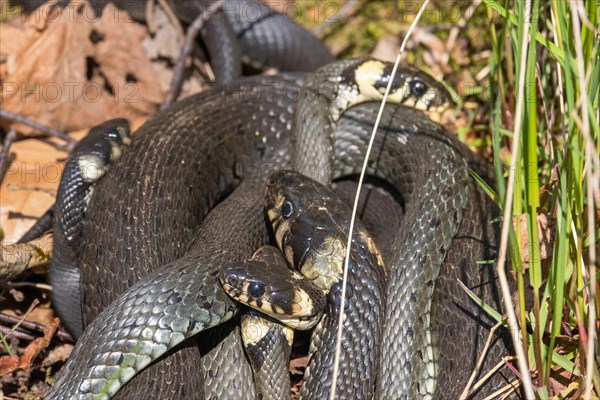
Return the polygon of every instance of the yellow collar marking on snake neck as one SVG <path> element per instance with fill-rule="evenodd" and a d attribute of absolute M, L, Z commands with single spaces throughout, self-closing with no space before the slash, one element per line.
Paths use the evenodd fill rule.
<path fill-rule="evenodd" d="M 370 60 L 365 62 L 356 69 L 355 74 L 355 81 L 358 88 L 358 93 L 355 93 L 355 98 L 349 101 L 349 105 L 352 106 L 365 101 L 373 101 L 383 99 L 385 88 L 379 84 L 382 77 L 386 74 L 386 64 L 376 60 Z M 389 94 L 388 99 L 389 103 L 399 104 L 422 111 L 435 112 L 441 112 L 449 106 L 448 104 L 443 104 L 436 107 L 431 107 L 435 96 L 439 95 L 437 88 L 429 87 L 424 95 L 418 98 L 411 92 L 411 84 L 415 78 L 409 77 L 403 83 L 402 87 L 393 87 Z"/>
<path fill-rule="evenodd" d="M 254 316 L 244 315 L 241 320 L 241 329 L 243 338 L 246 343 L 251 345 L 255 345 L 263 338 L 268 334 L 270 328 L 269 323 L 265 319 Z"/>
<path fill-rule="evenodd" d="M 359 90 L 359 98 L 370 99 L 375 100 L 383 98 L 383 94 L 376 88 L 376 84 L 383 75 L 385 70 L 385 64 L 379 61 L 373 60 L 368 60 L 356 69 L 355 76 L 355 80 Z"/>

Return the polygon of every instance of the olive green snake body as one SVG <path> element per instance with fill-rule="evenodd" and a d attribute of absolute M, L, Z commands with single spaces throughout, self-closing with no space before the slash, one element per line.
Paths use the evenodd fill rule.
<path fill-rule="evenodd" d="M 148 123 L 138 133 L 130 151 L 138 158 L 121 158 L 108 179 L 101 180 L 90 205 L 89 219 L 110 221 L 103 226 L 86 225 L 86 236 L 101 239 L 87 244 L 83 256 L 84 288 L 94 296 L 86 296 L 85 314 L 91 319 L 134 280 L 145 278 L 125 292 L 90 324 L 49 398 L 87 398 L 93 395 L 111 397 L 132 377 L 158 357 L 204 329 L 226 322 L 239 308 L 219 288 L 216 275 L 221 264 L 232 259 L 243 259 L 269 240 L 262 219 L 262 189 L 267 175 L 260 168 L 286 165 L 289 155 L 287 151 L 292 108 L 284 105 L 285 84 L 298 85 L 296 77 L 282 78 L 258 78 L 235 86 L 235 95 L 214 92 L 181 102 Z M 453 237 L 459 226 L 463 207 L 468 211 L 469 185 L 463 158 L 451 148 L 450 141 L 434 136 L 417 142 L 428 157 L 418 163 L 414 160 L 397 162 L 397 154 L 382 152 L 369 168 L 369 173 L 387 180 L 410 200 L 405 203 L 406 215 L 421 216 L 400 228 L 387 255 L 390 265 L 407 264 L 427 290 L 422 293 L 395 287 L 396 278 L 391 284 L 397 299 L 402 296 L 412 308 L 406 324 L 388 323 L 384 334 L 399 330 L 407 337 L 422 335 L 418 328 L 430 326 L 428 298 L 433 297 L 437 273 L 420 274 L 420 269 L 432 270 L 431 264 L 441 263 L 446 251 L 454 246 Z M 316 112 L 302 109 L 297 115 L 301 124 L 314 129 L 303 131 L 314 140 L 325 140 L 296 154 L 294 167 L 321 181 L 358 173 L 365 137 L 316 137 Z M 435 355 L 427 346 L 431 339 L 411 340 L 406 351 L 409 360 L 381 358 L 380 371 L 415 374 L 419 379 L 408 381 L 405 389 L 394 377 L 378 377 L 380 398 L 392 398 L 402 392 L 409 398 L 418 398 L 419 394 L 432 395 L 432 377 L 426 373 Z M 417 233 L 439 225 L 444 232 L 438 249 L 431 241 L 409 255 L 398 255 L 398 248 L 417 245 Z M 184 248 L 196 222 L 235 187 L 235 191 L 210 212 L 185 253 Z M 404 137 L 388 139 L 404 142 L 394 148 L 414 154 L 420 150 L 407 149 L 406 142 L 419 135 L 404 132 Z M 238 106 L 241 93 L 252 96 L 244 101 L 244 115 L 233 115 L 225 110 Z M 339 63 L 322 71 L 334 77 L 349 69 L 347 63 Z M 99 266 L 112 264 L 115 254 L 120 265 L 128 265 L 127 270 L 104 272 Z M 109 240 L 120 235 L 134 239 L 120 250 Z M 182 191 L 197 203 L 186 212 L 181 211 Z M 151 381 L 164 362 L 155 364 L 140 375 Z M 320 379 L 322 388 L 308 394 L 320 399 L 329 384 Z M 393 304 L 388 304 L 387 322 L 399 317 Z M 193 395 L 183 386 L 173 388 L 174 396 Z M 251 398 L 252 392 L 240 382 L 237 394 Z M 314 162 L 333 150 L 336 157 L 319 165 Z M 152 265 L 169 264 L 149 277 L 145 277 Z M 165 360 L 183 365 L 180 351 Z M 199 175 L 214 190 L 204 191 L 195 175 Z M 448 320 L 433 309 L 431 321 Z M 340 120 L 340 125 L 359 126 L 348 123 L 350 113 Z M 432 179 L 422 183 L 424 165 Z M 142 171 L 134 180 L 127 176 L 136 168 Z M 136 205 L 124 197 L 147 199 Z M 121 218 L 127 221 L 123 226 L 109 223 Z M 95 271 L 93 279 L 85 277 L 85 270 Z M 386 388 L 397 391 L 389 397 L 383 393 Z M 180 164 L 185 164 L 189 172 L 181 175 Z M 239 158 L 216 157 L 229 152 Z M 124 186 L 122 190 L 114 191 L 115 181 Z M 213 120 L 201 120 L 202 116 L 217 115 Z M 190 144 L 202 140 L 201 150 Z M 176 147 L 177 142 L 188 143 L 184 148 Z M 188 340 L 187 352 L 195 353 Z M 160 248 L 168 241 L 176 246 Z M 408 274 L 397 267 L 396 275 Z M 223 229 L 224 220 L 229 221 L 229 229 Z M 438 210 L 436 215 L 428 212 L 432 207 Z M 301 136 L 295 143 L 307 143 Z M 350 82 L 355 76 L 342 76 Z M 176 131 L 178 136 L 164 135 Z M 354 378 L 351 373 L 343 381 Z"/>

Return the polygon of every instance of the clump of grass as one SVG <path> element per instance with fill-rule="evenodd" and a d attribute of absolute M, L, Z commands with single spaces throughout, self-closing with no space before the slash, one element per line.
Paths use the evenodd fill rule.
<path fill-rule="evenodd" d="M 512 205 L 513 219 L 525 218 L 524 231 L 520 223 L 510 224 L 509 247 L 512 270 L 517 279 L 518 292 L 517 325 L 510 328 L 517 332 L 535 388 L 529 388 L 539 399 L 592 398 L 600 393 L 597 353 L 597 314 L 600 298 L 596 289 L 598 280 L 596 251 L 599 230 L 596 220 L 600 206 L 600 167 L 598 152 L 600 141 L 599 115 L 600 47 L 599 1 L 515 1 L 512 7 L 506 2 L 500 3 L 495 0 L 483 0 L 491 20 L 492 53 L 490 63 L 490 100 L 493 116 L 490 122 L 496 170 L 499 205 Z M 552 233 L 554 244 L 547 259 L 542 259 L 539 233 Z M 522 123 L 518 141 L 513 143 L 512 130 L 521 121 L 515 121 L 518 107 L 522 107 Z M 542 214 L 547 214 L 552 222 L 549 232 L 539 232 L 538 220 Z M 507 199 L 506 177 L 511 170 L 515 176 L 511 199 Z M 522 102 L 516 85 L 520 78 L 525 80 L 525 91 Z M 521 45 L 524 35 L 528 35 L 530 42 L 524 54 Z M 515 150 L 508 156 L 503 156 L 501 149 L 508 145 Z M 522 253 L 525 248 L 529 256 L 528 264 L 524 265 Z M 519 64 L 525 61 L 524 76 L 520 76 Z M 532 297 L 531 307 L 525 300 Z M 563 384 L 557 384 L 559 375 Z"/>

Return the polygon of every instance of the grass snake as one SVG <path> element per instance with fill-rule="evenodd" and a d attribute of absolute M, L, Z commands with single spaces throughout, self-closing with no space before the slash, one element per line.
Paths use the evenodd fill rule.
<path fill-rule="evenodd" d="M 238 308 L 218 287 L 216 275 L 221 264 L 232 259 L 243 259 L 269 240 L 262 219 L 262 190 L 267 170 L 284 166 L 291 156 L 287 152 L 293 105 L 289 102 L 290 88 L 296 95 L 308 93 L 298 90 L 299 78 L 289 76 L 274 78 L 257 78 L 182 101 L 154 118 L 138 131 L 129 151 L 117 162 L 110 174 L 98 182 L 86 218 L 106 223 L 85 223 L 84 238 L 95 238 L 84 246 L 82 265 L 83 286 L 86 292 L 84 314 L 88 321 L 135 280 L 143 279 L 122 295 L 93 322 L 76 347 L 74 354 L 49 398 L 87 398 L 84 394 L 97 392 L 111 396 L 139 370 L 195 333 L 231 318 Z M 452 147 L 449 141 L 434 134 L 427 141 L 409 129 L 393 139 L 400 144 L 395 146 L 414 158 L 397 153 L 387 159 L 381 153 L 368 171 L 388 181 L 406 197 L 405 210 L 409 223 L 399 229 L 387 255 L 389 265 L 405 262 L 414 269 L 442 261 L 443 252 L 454 247 L 452 230 L 456 231 L 462 208 L 469 210 L 469 188 L 464 160 Z M 294 167 L 322 181 L 356 173 L 366 137 L 350 111 L 341 118 L 335 135 L 296 153 Z M 409 348 L 410 361 L 382 359 L 383 370 L 387 373 L 390 361 L 398 373 L 427 376 L 429 347 Z M 416 246 L 416 230 L 441 225 L 446 231 L 439 249 L 416 250 L 416 256 L 398 255 L 403 245 Z M 147 369 L 133 380 L 145 379 L 153 390 L 164 378 L 164 364 L 177 370 L 183 363 L 180 351 Z M 408 389 L 400 389 L 396 379 L 382 379 L 380 374 L 379 382 L 393 382 L 388 386 L 397 393 L 404 393 L 416 399 L 414 390 L 429 391 L 431 378 L 408 380 Z M 188 380 L 196 378 L 184 373 L 188 385 L 169 385 L 173 398 L 210 395 L 202 392 L 203 383 L 190 384 Z M 315 128 L 321 104 L 316 103 L 317 109 L 300 109 L 297 122 Z M 337 83 L 350 84 L 358 78 L 342 63 L 325 70 L 332 76 L 345 72 Z M 427 316 L 427 306 L 422 294 L 409 291 L 403 298 Z M 394 329 L 415 329 L 430 323 L 417 318 L 407 324 L 387 323 Z M 431 295 L 436 296 L 433 287 L 436 273 L 417 274 Z M 207 216 L 190 245 L 186 245 L 199 222 L 214 205 L 233 189 L 232 193 Z M 380 74 L 390 69 L 374 62 L 361 60 L 357 69 L 366 64 Z M 385 82 L 374 75 L 368 81 L 380 94 Z M 252 396 L 243 387 L 243 375 L 235 375 L 240 396 Z M 332 161 L 315 165 L 321 154 L 333 151 L 335 155 Z M 316 128 L 305 132 L 313 140 L 323 139 Z M 113 272 L 100 268 L 116 264 L 127 267 Z M 408 93 L 410 79 L 400 86 L 399 93 Z M 441 195 L 441 208 L 430 195 L 434 191 Z M 405 145 L 416 136 L 422 148 Z M 441 214 L 430 214 L 425 206 L 439 209 Z M 194 345 L 184 349 L 198 358 Z M 148 277 L 151 270 L 163 264 L 169 264 Z M 436 178 L 423 184 L 423 173 Z M 365 88 L 352 86 L 359 98 Z M 419 117 L 410 116 L 419 132 Z M 129 241 L 126 245 L 115 244 L 114 238 Z M 400 79 L 414 76 L 414 71 L 409 70 Z M 398 316 L 393 307 L 388 321 Z M 191 358 L 186 367 L 198 366 Z M 230 229 L 222 229 L 226 219 Z M 421 339 L 408 342 L 430 343 Z M 306 143 L 301 136 L 295 143 Z M 363 136 L 352 137 L 353 130 Z M 442 367 L 438 380 L 446 373 Z M 217 154 L 229 154 L 233 157 L 221 157 Z M 205 184 L 214 190 L 204 191 Z"/>

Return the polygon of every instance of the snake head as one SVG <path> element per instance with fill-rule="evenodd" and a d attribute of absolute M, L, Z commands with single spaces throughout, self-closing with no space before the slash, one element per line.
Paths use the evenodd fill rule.
<path fill-rule="evenodd" d="M 325 299 L 321 290 L 297 272 L 289 269 L 285 260 L 278 249 L 272 246 L 263 246 L 254 254 L 252 258 L 242 263 L 233 263 L 225 266 L 220 270 L 219 279 L 226 293 L 235 300 L 245 305 L 268 315 L 295 329 L 311 329 L 319 319 L 325 307 Z"/>
<path fill-rule="evenodd" d="M 347 230 L 350 213 L 347 208 L 330 189 L 295 171 L 288 170 L 274 173 L 270 178 L 266 190 L 266 211 L 274 232 L 277 243 L 288 261 L 307 278 L 324 291 L 328 292 L 332 285 L 339 280 L 344 260 L 347 236 Z"/>
<path fill-rule="evenodd" d="M 334 111 L 332 115 L 340 115 L 347 108 L 365 102 L 381 100 L 392 77 L 394 64 L 369 58 L 353 64 L 343 71 L 338 78 L 337 102 L 333 105 L 339 109 Z M 400 65 L 393 78 L 388 99 L 388 103 L 400 104 L 429 113 L 440 113 L 455 104 L 448 90 L 431 76 L 424 72 L 406 65 Z"/>

